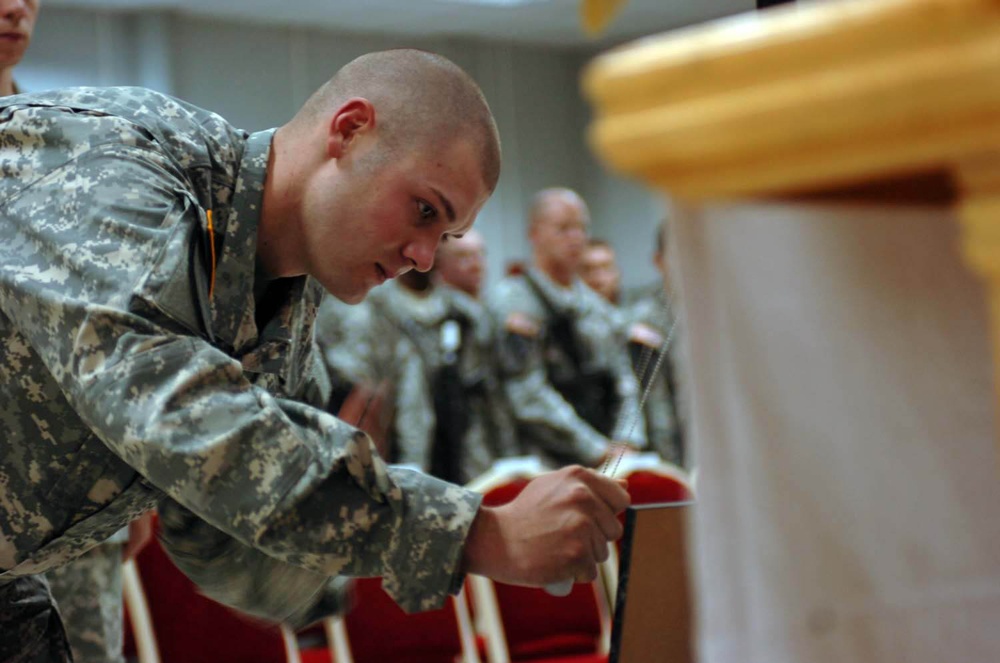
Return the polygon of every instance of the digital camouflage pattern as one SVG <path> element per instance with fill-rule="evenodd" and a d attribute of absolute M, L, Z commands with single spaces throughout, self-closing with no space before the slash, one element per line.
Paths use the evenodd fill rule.
<path fill-rule="evenodd" d="M 247 136 L 210 113 L 146 89 L 79 89 L 6 97 L 0 105 L 0 382 L 0 456 L 0 583 L 49 569 L 82 554 L 167 496 L 237 542 L 321 575 L 382 575 L 388 592 L 407 610 L 433 608 L 459 587 L 461 550 L 480 499 L 472 492 L 383 464 L 365 435 L 299 399 L 322 401 L 310 335 L 321 288 L 307 277 L 287 280 L 274 316 L 257 328 L 253 292 L 256 234 L 272 131 Z M 210 297 L 212 248 L 206 210 L 212 210 L 217 263 Z"/>
<path fill-rule="evenodd" d="M 548 458 L 552 464 L 578 463 L 594 467 L 609 449 L 609 438 L 584 421 L 548 380 L 543 353 L 546 336 L 550 333 L 551 313 L 522 274 L 505 278 L 487 295 L 487 306 L 500 330 L 500 360 L 505 389 L 513 409 L 521 445 Z M 617 424 L 613 428 L 614 436 L 639 448 L 646 447 L 645 425 L 641 418 L 633 426 L 633 415 L 638 409 L 637 384 L 610 305 L 577 278 L 569 288 L 562 288 L 535 268 L 528 271 L 554 308 L 573 317 L 578 337 L 585 346 L 585 360 L 591 368 L 607 370 L 613 376 L 619 400 Z"/>
<path fill-rule="evenodd" d="M 75 663 L 123 663 L 123 605 L 122 566 L 123 544 L 113 539 L 93 548 L 65 565 L 51 569 L 45 574 L 61 615 Z"/>
<path fill-rule="evenodd" d="M 366 299 L 356 304 L 347 304 L 330 295 L 325 295 L 320 305 L 315 324 L 315 336 L 328 373 L 334 382 L 357 383 L 369 379 L 373 370 L 370 365 L 370 359 L 374 351 L 372 346 L 377 345 L 371 335 L 371 311 L 370 300 Z"/>
<path fill-rule="evenodd" d="M 0 641 L 0 661 L 7 663 L 63 663 L 72 661 L 70 648 L 59 613 L 51 596 L 46 578 L 43 574 L 16 577 L 0 586 Z"/>
<path fill-rule="evenodd" d="M 461 359 L 462 372 L 468 382 L 480 384 L 482 398 L 477 400 L 474 406 L 478 409 L 468 433 L 466 445 L 467 453 L 463 459 L 466 482 L 486 472 L 497 459 L 519 455 L 521 451 L 511 406 L 502 383 L 497 349 L 498 343 L 498 328 L 483 303 L 465 292 L 447 285 L 439 285 L 440 289 L 452 308 L 470 321 L 472 332 Z"/>
<path fill-rule="evenodd" d="M 464 394 L 468 397 L 466 414 L 468 426 L 462 436 L 458 482 L 466 483 L 488 470 L 495 459 L 518 454 L 518 449 L 512 416 L 499 382 L 492 322 L 482 305 L 464 292 L 447 286 L 435 285 L 422 294 L 413 293 L 395 280 L 373 290 L 369 298 L 372 312 L 372 336 L 390 345 L 401 343 L 411 346 L 421 371 L 421 380 L 404 380 L 397 389 L 396 426 L 401 439 L 400 451 L 402 462 L 416 462 L 425 470 L 430 471 L 429 456 L 436 427 L 443 423 L 436 414 L 433 401 L 426 396 L 432 389 L 433 376 L 445 365 L 447 351 L 443 337 L 443 327 L 448 320 L 453 322 L 452 332 L 458 344 L 455 359 Z M 416 440 L 415 430 L 424 437 Z"/>
<path fill-rule="evenodd" d="M 316 335 L 332 380 L 350 387 L 363 385 L 371 389 L 381 389 L 385 400 L 375 413 L 365 413 L 379 419 L 371 425 L 383 435 L 384 458 L 394 463 L 424 470 L 434 423 L 422 360 L 411 340 L 387 325 L 384 318 L 375 314 L 370 297 L 355 305 L 348 305 L 328 295 L 323 300 L 317 320 Z"/>
<path fill-rule="evenodd" d="M 159 503 L 159 541 L 177 567 L 197 584 L 201 593 L 243 612 L 269 621 L 287 624 L 294 630 L 299 630 L 327 616 L 343 612 L 348 607 L 349 579 L 342 576 L 327 576 L 295 565 L 281 563 L 256 548 L 243 545 L 198 517 L 169 497 Z"/>

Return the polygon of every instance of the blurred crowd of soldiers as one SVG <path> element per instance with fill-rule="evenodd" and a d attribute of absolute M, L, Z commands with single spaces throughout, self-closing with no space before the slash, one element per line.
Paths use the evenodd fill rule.
<path fill-rule="evenodd" d="M 558 188 L 539 191 L 529 209 L 528 230 L 532 251 L 531 264 L 513 270 L 486 293 L 482 289 L 485 272 L 485 246 L 482 236 L 474 230 L 441 243 L 432 273 L 412 271 L 373 290 L 363 303 L 351 307 L 329 296 L 321 307 L 315 333 L 333 385 L 330 411 L 368 432 L 389 462 L 408 465 L 461 485 L 481 475 L 499 458 L 535 454 L 551 467 L 575 463 L 599 468 L 619 450 L 652 452 L 681 467 L 687 466 L 674 364 L 668 351 L 674 323 L 664 285 L 665 262 L 662 232 L 658 232 L 653 258 L 662 278 L 633 292 L 622 293 L 614 249 L 605 242 L 589 236 L 589 213 L 585 201 L 571 189 Z"/>

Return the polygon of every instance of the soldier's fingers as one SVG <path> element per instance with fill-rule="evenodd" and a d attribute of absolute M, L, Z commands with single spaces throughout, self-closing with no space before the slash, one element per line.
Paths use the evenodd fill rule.
<path fill-rule="evenodd" d="M 607 539 L 601 534 L 596 531 L 592 541 L 592 550 L 595 563 L 601 563 L 607 560 L 609 556 L 609 544 Z"/>
<path fill-rule="evenodd" d="M 618 540 L 624 534 L 624 528 L 615 513 L 609 508 L 605 506 L 594 515 L 594 521 L 597 527 L 603 535 L 605 542 Z"/>
<path fill-rule="evenodd" d="M 575 571 L 573 577 L 575 582 L 586 583 L 592 582 L 597 578 L 598 568 L 596 564 L 587 564 L 589 565 L 579 567 L 577 571 Z"/>
<path fill-rule="evenodd" d="M 594 494 L 616 514 L 622 512 L 631 502 L 629 494 L 622 484 L 593 470 L 585 470 L 579 473 L 579 478 L 592 490 Z"/>

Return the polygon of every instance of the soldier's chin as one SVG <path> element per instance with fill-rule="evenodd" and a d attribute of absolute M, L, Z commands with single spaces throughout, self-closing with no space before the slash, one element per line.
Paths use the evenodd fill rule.
<path fill-rule="evenodd" d="M 347 305 L 354 305 L 362 302 L 370 290 L 369 286 L 363 286 L 351 291 L 341 290 L 331 290 L 327 292 Z"/>

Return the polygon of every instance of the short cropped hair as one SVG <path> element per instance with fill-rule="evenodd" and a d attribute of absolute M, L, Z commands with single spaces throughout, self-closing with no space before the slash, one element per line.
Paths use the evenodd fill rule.
<path fill-rule="evenodd" d="M 489 191 L 494 191 L 499 178 L 501 159 L 499 134 L 492 114 L 479 86 L 466 72 L 445 57 L 429 52 L 412 49 L 397 49 L 363 55 L 345 65 L 307 100 L 293 122 L 315 122 L 353 97 L 369 99 L 378 112 L 380 130 L 392 155 L 398 150 L 424 149 L 428 145 L 443 144 L 456 138 L 473 141 L 479 152 L 483 181 Z"/>
<path fill-rule="evenodd" d="M 589 223 L 590 218 L 588 206 L 581 196 L 574 190 L 563 187 L 550 187 L 537 192 L 531 199 L 528 212 L 529 230 L 535 227 L 537 223 L 546 216 L 551 205 L 560 202 L 569 204 L 578 208 L 585 220 Z"/>

